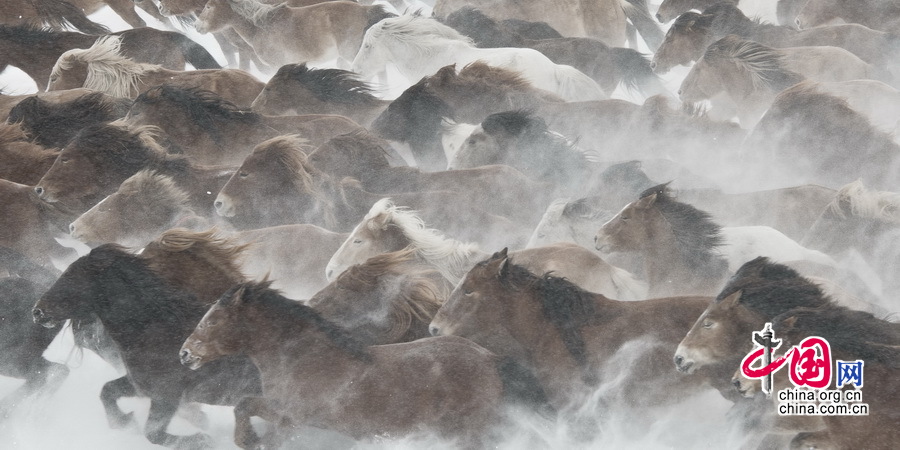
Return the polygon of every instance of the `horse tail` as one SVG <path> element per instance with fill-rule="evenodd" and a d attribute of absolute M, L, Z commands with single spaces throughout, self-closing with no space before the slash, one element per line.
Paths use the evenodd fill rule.
<path fill-rule="evenodd" d="M 557 65 L 555 76 L 556 82 L 558 87 L 556 93 L 566 101 L 580 101 L 601 100 L 609 98 L 594 80 L 585 74 L 571 66 L 563 65 Z"/>
<path fill-rule="evenodd" d="M 368 9 L 366 14 L 367 22 L 364 31 L 367 30 L 374 25 L 382 20 L 389 18 L 397 17 L 397 15 L 390 12 L 382 5 L 375 5 Z"/>
<path fill-rule="evenodd" d="M 221 66 L 207 50 L 203 46 L 186 36 L 179 33 L 175 33 L 175 40 L 185 60 L 191 64 L 196 69 L 221 69 Z"/>
<path fill-rule="evenodd" d="M 496 361 L 498 373 L 503 384 L 503 399 L 508 403 L 525 406 L 546 418 L 555 418 L 557 411 L 550 403 L 545 390 L 531 370 L 527 369 L 510 357 L 501 357 Z"/>
<path fill-rule="evenodd" d="M 650 59 L 645 55 L 635 50 L 629 48 L 615 47 L 610 48 L 614 63 L 620 75 L 621 83 L 625 84 L 627 89 L 636 91 L 645 96 L 649 96 L 668 93 L 661 80 L 652 70 L 650 66 Z"/>
<path fill-rule="evenodd" d="M 616 288 L 619 300 L 629 301 L 646 299 L 648 294 L 648 286 L 642 281 L 638 279 L 631 273 L 618 267 L 610 266 L 611 272 L 610 277 Z"/>
<path fill-rule="evenodd" d="M 72 27 L 83 33 L 94 35 L 103 35 L 111 32 L 107 27 L 92 21 L 84 14 L 83 10 L 64 0 L 37 0 L 34 4 L 35 9 L 41 20 L 53 29 L 64 29 Z"/>
<path fill-rule="evenodd" d="M 622 6 L 626 16 L 632 23 L 638 31 L 651 50 L 656 51 L 662 43 L 664 39 L 664 34 L 657 23 L 654 18 L 650 15 L 646 0 L 624 0 Z M 632 43 L 633 47 L 637 45 Z"/>

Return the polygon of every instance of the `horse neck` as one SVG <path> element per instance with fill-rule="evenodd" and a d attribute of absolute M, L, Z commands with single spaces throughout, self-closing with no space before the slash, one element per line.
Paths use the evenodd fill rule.
<path fill-rule="evenodd" d="M 677 292 L 679 285 L 692 284 L 697 274 L 687 264 L 678 248 L 674 231 L 661 214 L 654 210 L 653 214 L 659 215 L 657 219 L 652 220 L 651 229 L 648 235 L 655 237 L 644 242 L 641 251 L 644 257 L 644 267 L 650 289 L 651 297 L 664 293 L 672 293 Z"/>

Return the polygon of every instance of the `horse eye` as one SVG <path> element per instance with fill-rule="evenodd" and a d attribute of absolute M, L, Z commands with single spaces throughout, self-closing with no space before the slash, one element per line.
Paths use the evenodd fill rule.
<path fill-rule="evenodd" d="M 473 293 L 473 291 L 466 289 L 464 289 L 463 292 L 464 295 L 467 296 L 471 296 Z"/>
<path fill-rule="evenodd" d="M 713 324 L 714 323 L 710 321 L 706 321 L 702 324 L 703 328 L 708 329 L 712 328 Z"/>
<path fill-rule="evenodd" d="M 355 239 L 353 242 L 353 244 L 361 244 L 362 242 L 363 241 L 359 239 Z"/>
<path fill-rule="evenodd" d="M 246 172 L 243 172 L 243 171 L 239 173 L 239 177 L 244 178 L 248 177 L 250 175 Z"/>
<path fill-rule="evenodd" d="M 61 163 L 65 163 L 69 162 L 69 158 L 67 157 L 61 157 L 60 160 Z"/>
<path fill-rule="evenodd" d="M 626 216 L 622 216 L 621 219 L 621 220 L 626 221 L 630 219 Z"/>

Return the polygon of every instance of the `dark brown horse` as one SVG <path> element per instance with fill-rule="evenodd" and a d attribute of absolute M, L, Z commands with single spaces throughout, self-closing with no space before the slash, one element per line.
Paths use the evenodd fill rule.
<path fill-rule="evenodd" d="M 72 49 L 86 49 L 94 45 L 100 36 L 70 32 L 54 31 L 28 25 L 10 26 L 0 25 L 0 71 L 8 65 L 21 69 L 33 79 L 40 91 L 46 90 L 53 66 L 63 53 Z M 137 62 L 155 64 L 174 70 L 184 70 L 186 61 L 197 69 L 216 69 L 220 67 L 213 57 L 199 44 L 179 33 L 148 28 L 138 28 L 110 34 L 121 38 L 121 54 Z"/>
<path fill-rule="evenodd" d="M 264 283 L 243 283 L 229 290 L 210 310 L 184 344 L 181 351 L 182 364 L 198 370 L 226 355 L 248 355 L 259 368 L 263 382 L 263 395 L 244 399 L 235 410 L 237 419 L 236 442 L 242 446 L 258 445 L 260 440 L 250 425 L 249 416 L 257 416 L 283 427 L 311 425 L 336 431 L 361 440 L 378 436 L 402 437 L 419 432 L 436 432 L 440 437 L 462 439 L 457 444 L 467 446 L 484 446 L 487 432 L 498 420 L 504 388 L 499 357 L 469 341 L 455 337 L 430 338 L 402 344 L 366 346 L 307 306 L 284 297 Z"/>
<path fill-rule="evenodd" d="M 45 202 L 61 205 L 80 214 L 116 190 L 122 182 L 142 169 L 154 169 L 173 178 L 176 182 L 190 197 L 192 208 L 198 211 L 208 210 L 212 205 L 212 193 L 217 193 L 234 169 L 222 166 L 201 166 L 193 164 L 185 156 L 168 154 L 156 141 L 152 127 L 140 127 L 132 129 L 116 124 L 105 124 L 85 128 L 63 149 L 52 166 L 33 190 Z"/>
<path fill-rule="evenodd" d="M 0 23 L 10 25 L 20 25 L 25 24 L 38 27 L 48 26 L 56 30 L 62 30 L 72 27 L 84 33 L 98 35 L 110 32 L 105 26 L 95 23 L 86 17 L 86 13 L 72 2 L 61 0 L 11 0 L 1 3 L 0 8 Z"/>
<path fill-rule="evenodd" d="M 58 102 L 47 101 L 38 96 L 27 97 L 10 110 L 8 121 L 12 123 L 20 123 L 23 129 L 35 143 L 48 147 L 62 148 L 80 131 L 88 126 L 106 123 L 125 117 L 131 104 L 130 100 L 117 98 L 98 92 L 82 95 L 70 101 Z"/>
<path fill-rule="evenodd" d="M 644 406 L 668 402 L 690 395 L 702 384 L 702 377 L 685 377 L 674 374 L 664 361 L 710 300 L 703 297 L 682 297 L 623 302 L 585 291 L 564 279 L 549 275 L 537 276 L 521 266 L 510 263 L 505 249 L 472 268 L 438 312 L 430 326 L 432 335 L 454 335 L 468 338 L 500 355 L 511 357 L 533 370 L 556 409 L 573 408 L 577 410 L 589 404 L 592 392 L 619 377 L 623 382 L 601 396 L 617 405 Z M 636 345 L 637 341 L 652 342 L 649 346 Z"/>
<path fill-rule="evenodd" d="M 236 106 L 213 92 L 197 88 L 183 88 L 164 84 L 150 89 L 138 96 L 127 117 L 128 123 L 135 126 L 152 125 L 161 128 L 170 140 L 181 148 L 185 154 L 200 164 L 240 164 L 256 145 L 265 140 L 284 134 L 298 134 L 315 146 L 321 145 L 333 137 L 361 129 L 357 124 L 344 117 L 331 115 L 276 116 L 265 116 Z"/>
<path fill-rule="evenodd" d="M 52 165 L 58 155 L 58 151 L 54 149 L 49 149 L 32 142 L 20 124 L 0 124 L 0 178 L 11 182 L 29 185 L 35 185 Z"/>
<path fill-rule="evenodd" d="M 362 264 L 355 265 L 346 270 L 327 286 L 313 296 L 307 303 L 327 319 L 348 330 L 357 338 L 368 345 L 378 345 L 412 341 L 429 336 L 428 326 L 449 292 L 443 276 L 436 270 L 417 260 L 414 250 L 402 250 L 372 257 Z"/>
<path fill-rule="evenodd" d="M 309 68 L 304 64 L 288 64 L 280 67 L 276 73 L 267 83 L 265 88 L 253 102 L 250 108 L 262 114 L 273 115 L 331 114 L 345 116 L 365 127 L 369 126 L 391 101 L 379 99 L 373 95 L 373 89 L 365 82 L 358 79 L 358 75 L 349 71 L 337 69 L 321 69 Z"/>
<path fill-rule="evenodd" d="M 54 285 L 34 306 L 34 321 L 47 326 L 69 319 L 83 319 L 96 315 L 121 351 L 128 375 L 106 383 L 100 393 L 111 427 L 126 426 L 132 419 L 130 414 L 123 414 L 115 402 L 119 397 L 141 395 L 151 397 L 150 411 L 144 435 L 152 442 L 161 445 L 192 448 L 206 445 L 209 437 L 202 434 L 178 436 L 167 433 L 166 427 L 181 401 L 194 401 L 203 403 L 233 405 L 246 395 L 258 395 L 261 389 L 257 371 L 248 360 L 240 358 L 225 359 L 200 371 L 190 371 L 178 364 L 177 355 L 179 345 L 207 310 L 209 305 L 188 292 L 177 289 L 154 272 L 143 258 L 133 255 L 114 245 L 106 245 L 97 248 L 71 265 Z"/>

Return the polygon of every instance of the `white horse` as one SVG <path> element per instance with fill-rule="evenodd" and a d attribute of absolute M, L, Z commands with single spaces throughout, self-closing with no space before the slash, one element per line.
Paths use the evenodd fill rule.
<path fill-rule="evenodd" d="M 415 249 L 417 256 L 437 269 L 451 284 L 456 285 L 476 263 L 491 255 L 481 250 L 477 244 L 461 242 L 444 236 L 434 229 L 429 229 L 414 212 L 394 205 L 389 199 L 382 199 L 374 204 L 363 220 L 337 250 L 326 267 L 326 277 L 331 281 L 352 265 L 361 263 L 375 255 L 408 247 Z M 647 287 L 630 273 L 607 263 L 592 251 L 573 244 L 559 243 L 554 245 L 511 252 L 510 256 L 515 263 L 523 265 L 536 274 L 552 273 L 566 278 L 585 289 L 621 300 L 638 300 L 646 298 Z"/>
<path fill-rule="evenodd" d="M 479 60 L 491 65 L 505 68 L 518 72 L 536 87 L 555 93 L 567 101 L 599 100 L 607 98 L 599 86 L 591 78 L 570 66 L 556 64 L 536 50 L 520 48 L 481 49 L 474 46 L 472 40 L 453 29 L 433 19 L 414 15 L 405 15 L 400 17 L 384 19 L 366 30 L 361 49 L 352 63 L 352 70 L 365 76 L 370 77 L 382 71 L 387 63 L 393 63 L 410 84 L 435 73 L 442 67 L 453 64 L 461 67 Z"/>

